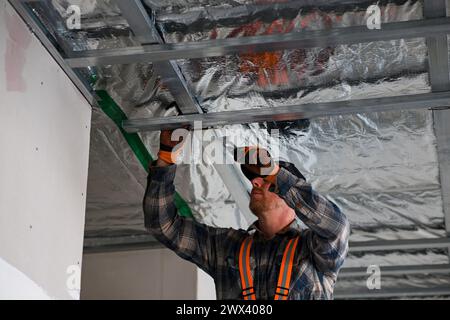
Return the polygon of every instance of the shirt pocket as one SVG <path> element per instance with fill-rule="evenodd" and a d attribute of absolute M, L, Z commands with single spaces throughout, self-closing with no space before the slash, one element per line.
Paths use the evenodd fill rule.
<path fill-rule="evenodd" d="M 308 261 L 297 260 L 295 264 L 293 265 L 291 278 L 289 299 L 299 300 L 310 299 L 311 294 L 314 288 L 314 284 L 307 275 L 308 271 Z M 276 262 L 277 266 L 277 280 L 278 282 L 279 273 L 281 266 L 282 261 L 280 260 Z"/>

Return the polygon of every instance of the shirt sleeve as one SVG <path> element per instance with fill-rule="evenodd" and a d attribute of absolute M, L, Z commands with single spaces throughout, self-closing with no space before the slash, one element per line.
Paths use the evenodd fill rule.
<path fill-rule="evenodd" d="M 348 240 L 350 232 L 350 226 L 348 220 L 335 203 L 327 199 L 312 189 L 312 186 L 305 179 L 297 177 L 284 168 L 280 168 L 277 178 L 277 183 L 278 193 L 296 213 L 300 220 L 302 220 L 309 229 L 305 233 L 305 238 L 307 242 L 316 267 L 321 272 L 336 275 L 343 263 L 348 251 Z"/>
<path fill-rule="evenodd" d="M 143 203 L 145 227 L 153 236 L 165 246 L 173 251 L 182 258 L 192 262 L 209 274 L 214 277 L 217 267 L 217 258 L 220 254 L 219 250 L 224 247 L 225 242 L 229 243 L 234 233 L 239 231 L 229 228 L 215 228 L 197 222 L 190 218 L 182 217 L 177 214 L 177 209 L 174 203 L 175 188 L 173 182 L 175 177 L 176 165 L 172 165 L 165 167 L 151 166 L 148 178 L 148 182 Z"/>

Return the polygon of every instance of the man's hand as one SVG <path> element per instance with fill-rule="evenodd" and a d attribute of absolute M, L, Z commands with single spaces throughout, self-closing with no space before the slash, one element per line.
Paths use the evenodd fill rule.
<path fill-rule="evenodd" d="M 249 146 L 251 147 L 235 148 L 234 155 L 235 161 L 241 164 L 241 169 L 244 174 L 250 181 L 257 177 L 261 177 L 270 182 L 274 183 L 275 177 L 279 170 L 279 166 L 275 162 L 266 149 L 253 146 Z"/>
<path fill-rule="evenodd" d="M 163 167 L 171 165 L 175 163 L 178 157 L 181 152 L 185 139 L 189 132 L 186 128 L 180 128 L 175 130 L 162 130 L 160 134 L 160 149 L 158 155 L 157 166 L 161 166 Z"/>

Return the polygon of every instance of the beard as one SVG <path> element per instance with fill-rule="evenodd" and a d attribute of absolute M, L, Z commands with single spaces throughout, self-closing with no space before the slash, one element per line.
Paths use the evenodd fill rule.
<path fill-rule="evenodd" d="M 271 211 L 278 208 L 280 206 L 279 205 L 275 199 L 271 199 L 267 198 L 265 195 L 259 199 L 257 199 L 251 198 L 250 200 L 249 207 L 255 216 L 259 217 L 270 212 Z"/>
<path fill-rule="evenodd" d="M 267 211 L 267 207 L 263 201 L 257 200 L 251 200 L 249 206 L 250 210 L 252 211 L 254 215 L 258 217 L 262 215 L 263 212 Z"/>

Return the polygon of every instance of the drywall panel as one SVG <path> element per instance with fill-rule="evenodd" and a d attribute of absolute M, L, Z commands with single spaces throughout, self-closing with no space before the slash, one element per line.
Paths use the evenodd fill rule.
<path fill-rule="evenodd" d="M 148 250 L 96 253 L 84 254 L 83 259 L 81 294 L 81 299 L 197 299 L 197 267 L 193 264 L 182 259 L 168 249 L 153 249 Z"/>
<path fill-rule="evenodd" d="M 0 284 L 14 284 L 8 286 L 7 290 L 0 290 L 0 300 L 11 299 L 24 299 L 31 300 L 29 299 L 49 300 L 50 298 L 46 292 L 24 274 L 0 258 Z"/>
<path fill-rule="evenodd" d="M 79 299 L 79 287 L 81 272 L 86 187 L 87 177 L 91 108 L 76 88 L 40 43 L 29 30 L 7 1 L 0 0 L 0 219 L 0 258 L 4 261 L 0 266 L 0 273 L 4 274 L 13 272 L 24 276 L 1 277 L 0 294 L 1 298 L 41 297 L 44 291 L 46 297 L 60 299 Z"/>
<path fill-rule="evenodd" d="M 197 297 L 195 297 L 199 300 L 216 300 L 216 297 L 215 286 L 213 278 L 201 269 L 197 268 Z"/>

